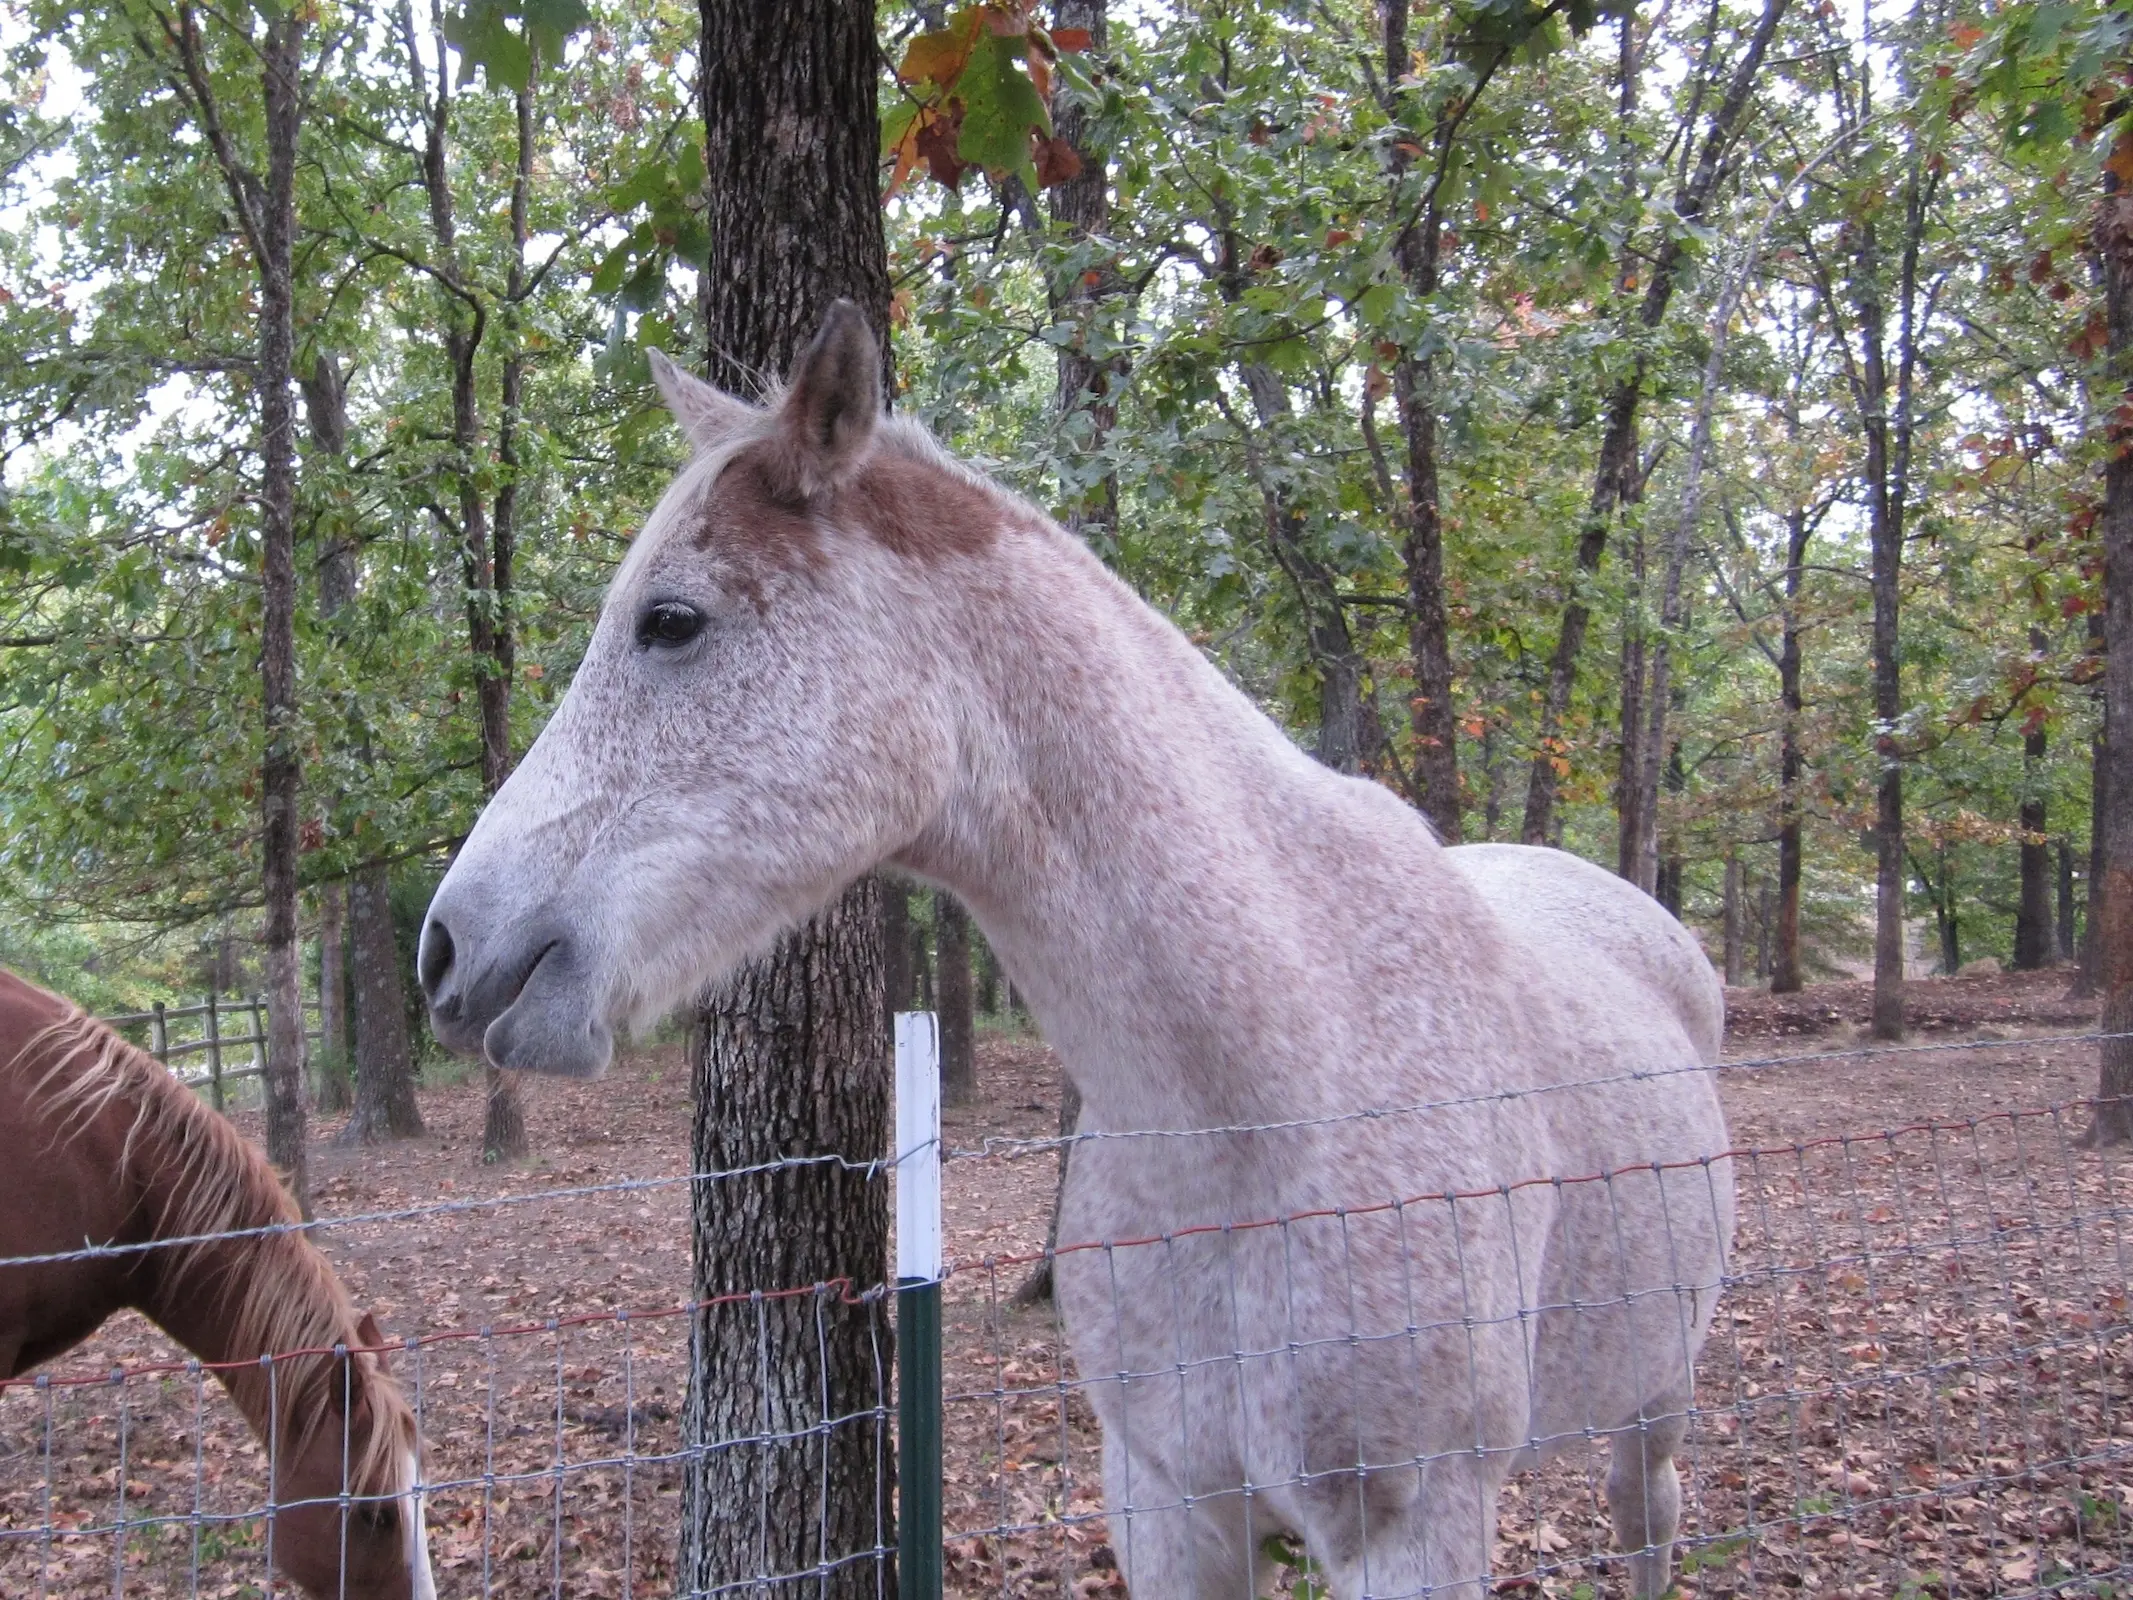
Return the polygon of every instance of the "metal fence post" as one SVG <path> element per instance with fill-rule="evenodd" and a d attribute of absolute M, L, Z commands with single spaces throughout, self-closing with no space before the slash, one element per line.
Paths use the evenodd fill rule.
<path fill-rule="evenodd" d="M 904 1012 L 895 1017 L 897 1361 L 899 1397 L 898 1476 L 899 1600 L 940 1600 L 943 1586 L 942 1501 L 942 1439 L 940 1103 L 938 1028 L 933 1012 Z"/>
<path fill-rule="evenodd" d="M 222 1077 L 222 1059 L 220 1037 L 220 1021 L 217 996 L 211 991 L 207 999 L 205 1012 L 211 1103 L 218 1112 L 224 1110 L 224 1089 Z"/>
<path fill-rule="evenodd" d="M 167 1069 L 168 1063 L 168 1026 L 165 1002 L 158 1000 L 153 1003 L 150 1024 L 151 1052 Z"/>

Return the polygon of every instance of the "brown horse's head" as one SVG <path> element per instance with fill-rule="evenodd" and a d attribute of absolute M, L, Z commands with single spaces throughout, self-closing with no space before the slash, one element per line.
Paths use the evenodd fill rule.
<path fill-rule="evenodd" d="M 274 1566 L 315 1600 L 435 1600 L 419 1478 L 419 1451 L 414 1417 L 380 1354 L 356 1353 L 343 1356 L 302 1358 L 327 1364 L 324 1375 L 333 1392 L 301 1434 L 276 1453 L 270 1550 Z M 365 1346 L 383 1343 L 376 1322 L 366 1313 L 357 1334 Z"/>
<path fill-rule="evenodd" d="M 662 389 L 697 450 L 623 561 L 571 689 L 533 748 L 481 817 L 429 908 L 417 963 L 437 1034 L 447 1045 L 510 1067 L 586 1076 L 605 1069 L 617 1024 L 646 1022 L 807 915 L 927 827 L 956 778 L 959 737 L 952 630 L 939 622 L 950 568 L 967 572 L 1015 509 L 903 424 L 880 422 L 880 350 L 855 307 L 838 304 L 770 409 L 759 409 L 655 362 Z"/>

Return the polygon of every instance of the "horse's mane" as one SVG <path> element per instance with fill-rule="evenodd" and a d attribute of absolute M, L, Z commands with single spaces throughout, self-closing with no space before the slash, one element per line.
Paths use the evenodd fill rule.
<path fill-rule="evenodd" d="M 169 1248 L 177 1258 L 166 1280 L 186 1293 L 236 1293 L 231 1340 L 245 1352 L 278 1353 L 360 1345 L 359 1315 L 333 1267 L 303 1232 L 252 1232 L 231 1240 L 206 1237 L 245 1230 L 288 1228 L 302 1218 L 265 1155 L 157 1060 L 71 1004 L 65 1016 L 29 1038 L 7 1067 L 28 1076 L 28 1103 L 51 1120 L 55 1142 L 72 1140 L 112 1109 L 132 1107 L 120 1167 L 160 1186 L 170 1199 L 151 1221 L 155 1237 L 201 1241 Z M 351 1358 L 351 1391 L 339 1395 L 341 1364 L 320 1356 L 274 1367 L 270 1423 L 275 1447 L 293 1457 L 309 1446 L 338 1397 L 352 1416 L 359 1398 L 368 1398 L 372 1423 L 367 1437 L 349 1439 L 348 1492 L 367 1496 L 400 1493 L 401 1451 L 415 1444 L 414 1413 L 379 1357 Z M 231 1370 L 228 1379 L 259 1372 L 255 1368 Z"/>

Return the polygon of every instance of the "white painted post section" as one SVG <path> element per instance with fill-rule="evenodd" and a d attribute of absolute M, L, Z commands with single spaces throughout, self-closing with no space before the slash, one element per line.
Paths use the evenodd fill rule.
<path fill-rule="evenodd" d="M 943 1257 L 941 1204 L 939 1043 L 936 1014 L 929 1012 L 901 1012 L 895 1016 L 896 1165 L 896 1277 L 901 1284 L 936 1282 L 940 1277 Z"/>
<path fill-rule="evenodd" d="M 941 1197 L 939 1053 L 937 1019 L 930 1011 L 895 1015 L 897 1278 L 898 1490 L 899 1600 L 940 1600 L 943 1594 L 941 1288 L 943 1261 Z"/>

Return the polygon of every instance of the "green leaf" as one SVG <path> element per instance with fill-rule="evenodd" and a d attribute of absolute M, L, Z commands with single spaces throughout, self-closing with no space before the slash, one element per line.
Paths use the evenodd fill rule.
<path fill-rule="evenodd" d="M 1398 291 L 1390 284 L 1378 283 L 1366 290 L 1355 302 L 1355 313 L 1361 321 L 1371 328 L 1381 327 L 1390 319 L 1398 304 Z"/>
<path fill-rule="evenodd" d="M 595 270 L 590 283 L 591 292 L 602 297 L 615 293 L 621 286 L 633 257 L 631 241 L 626 238 L 611 250 Z"/>
<path fill-rule="evenodd" d="M 1020 65 L 1024 48 L 1022 40 L 1004 38 L 986 31 L 981 34 L 956 88 L 965 110 L 956 153 L 964 160 L 996 175 L 1015 171 L 1034 193 L 1038 186 L 1029 144 L 1032 132 L 1051 133 L 1049 113 Z"/>

